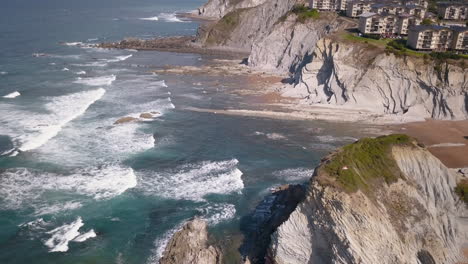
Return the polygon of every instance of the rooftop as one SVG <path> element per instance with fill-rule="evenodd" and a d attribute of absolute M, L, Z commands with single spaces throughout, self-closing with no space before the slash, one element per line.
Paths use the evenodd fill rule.
<path fill-rule="evenodd" d="M 449 29 L 449 28 L 441 26 L 435 25 L 416 25 L 418 26 L 414 26 L 409 30 L 413 31 L 422 32 L 420 31 L 432 30 L 437 31 L 445 29 Z"/>

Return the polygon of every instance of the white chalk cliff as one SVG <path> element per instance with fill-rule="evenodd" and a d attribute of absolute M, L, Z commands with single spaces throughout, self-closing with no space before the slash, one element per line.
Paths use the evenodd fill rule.
<path fill-rule="evenodd" d="M 462 248 L 468 246 L 468 213 L 465 205 L 454 192 L 457 176 L 426 150 L 418 146 L 393 146 L 392 155 L 404 177 L 389 185 L 384 184 L 371 195 L 359 191 L 350 193 L 339 188 L 321 184 L 317 179 L 324 172 L 318 168 L 318 175 L 311 180 L 305 199 L 279 228 L 273 234 L 268 256 L 269 263 L 286 264 L 323 264 L 327 263 L 395 264 L 466 263 L 468 259 L 462 255 Z"/>
<path fill-rule="evenodd" d="M 325 38 L 319 41 L 310 61 L 295 76 L 295 82 L 284 89 L 283 94 L 287 96 L 299 97 L 311 104 L 324 104 L 354 106 L 358 108 L 365 109 L 378 113 L 401 115 L 423 118 L 446 119 L 468 119 L 468 69 L 453 63 L 441 64 L 438 71 L 434 61 L 426 61 L 421 58 L 407 57 L 397 57 L 392 54 L 386 54 L 379 50 L 373 50 L 364 46 Z"/>

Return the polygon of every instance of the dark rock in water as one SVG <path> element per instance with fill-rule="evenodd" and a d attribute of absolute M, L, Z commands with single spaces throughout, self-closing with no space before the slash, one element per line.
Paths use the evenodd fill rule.
<path fill-rule="evenodd" d="M 123 117 L 119 119 L 114 122 L 115 125 L 120 124 L 131 122 L 138 121 L 138 118 L 130 117 Z"/>
<path fill-rule="evenodd" d="M 207 245 L 208 238 L 207 225 L 206 221 L 196 218 L 186 223 L 181 230 L 175 233 L 168 244 L 159 263 L 162 264 L 215 264 L 222 263 L 222 256 L 220 250 L 213 246 Z"/>
<path fill-rule="evenodd" d="M 265 263 L 265 257 L 270 240 L 271 235 L 276 229 L 280 225 L 287 220 L 290 214 L 294 211 L 297 206 L 305 197 L 305 187 L 302 185 L 285 185 L 274 189 L 270 195 L 266 196 L 262 202 L 258 205 L 252 213 L 241 220 L 241 229 L 245 236 L 244 241 L 240 249 L 241 253 L 247 261 L 246 263 Z"/>

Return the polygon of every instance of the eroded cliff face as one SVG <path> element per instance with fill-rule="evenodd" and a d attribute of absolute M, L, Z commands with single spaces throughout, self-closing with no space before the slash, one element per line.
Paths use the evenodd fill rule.
<path fill-rule="evenodd" d="M 324 38 L 318 42 L 311 59 L 300 71 L 295 73 L 295 83 L 284 88 L 283 95 L 303 98 L 309 104 L 324 104 L 354 106 L 358 108 L 370 110 L 374 112 L 422 118 L 447 119 L 468 119 L 468 69 L 452 64 L 444 64 L 437 66 L 434 62 L 412 57 L 397 57 L 392 54 L 386 54 L 380 50 L 373 49 L 365 45 L 349 43 Z"/>
<path fill-rule="evenodd" d="M 251 53 L 248 61 L 250 66 L 256 69 L 281 74 L 287 74 L 294 73 L 300 70 L 303 66 L 311 61 L 316 45 L 321 38 L 336 31 L 351 26 L 350 22 L 343 19 L 334 14 L 323 13 L 320 19 L 312 19 L 302 22 L 298 22 L 296 14 L 290 14 L 284 21 L 278 22 L 272 30 L 262 38 L 253 43 Z"/>
<path fill-rule="evenodd" d="M 466 263 L 468 259 L 464 258 L 461 251 L 468 241 L 467 211 L 465 206 L 454 193 L 457 177 L 437 159 L 426 150 L 416 145 L 411 146 L 393 146 L 391 153 L 402 175 L 397 181 L 391 184 L 382 184 L 380 188 L 373 189 L 371 194 L 362 191 L 350 192 L 322 183 L 316 179 L 324 176 L 319 166 L 318 173 L 310 182 L 305 199 L 282 225 L 273 234 L 266 263 L 290 264 L 301 263 L 319 264 L 332 263 L 391 264 L 409 263 L 413 264 L 446 263 Z"/>
<path fill-rule="evenodd" d="M 210 0 L 198 9 L 198 15 L 206 17 L 221 18 L 228 13 L 234 10 L 244 8 L 249 8 L 257 6 L 269 0 Z"/>
<path fill-rule="evenodd" d="M 250 52 L 252 47 L 253 43 L 263 40 L 274 29 L 280 18 L 291 10 L 295 4 L 303 3 L 303 0 L 260 0 L 256 1 L 250 0 L 245 0 L 236 5 L 227 13 L 219 11 L 223 15 L 221 19 L 214 23 L 206 25 L 200 28 L 198 34 L 198 43 L 206 47 L 220 47 L 228 49 L 235 49 Z"/>

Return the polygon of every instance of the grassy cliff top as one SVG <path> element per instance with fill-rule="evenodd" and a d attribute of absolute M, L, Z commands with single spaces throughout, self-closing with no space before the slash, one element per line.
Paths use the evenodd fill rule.
<path fill-rule="evenodd" d="M 375 138 L 364 138 L 352 144 L 345 146 L 325 159 L 319 168 L 317 180 L 324 185 L 331 185 L 343 189 L 348 192 L 353 192 L 360 190 L 366 193 L 377 187 L 384 182 L 388 184 L 396 181 L 403 176 L 395 160 L 393 159 L 391 150 L 393 146 L 413 146 L 414 139 L 406 135 L 400 134 L 392 134 L 394 135 L 383 136 Z"/>

